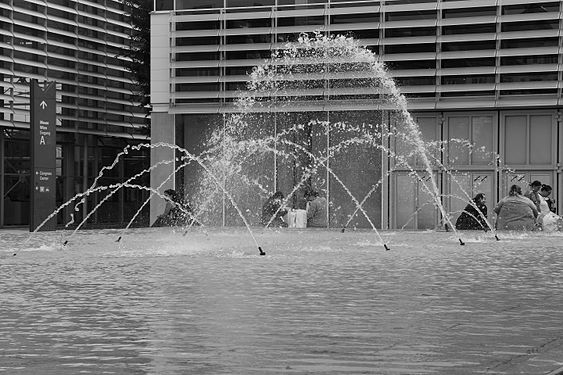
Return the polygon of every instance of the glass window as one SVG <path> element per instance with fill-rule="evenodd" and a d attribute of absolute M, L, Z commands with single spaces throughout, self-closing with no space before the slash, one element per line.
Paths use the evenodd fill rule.
<path fill-rule="evenodd" d="M 505 57 L 501 57 L 501 65 L 520 65 L 541 64 L 554 64 L 558 63 L 558 55 L 543 55 L 541 56 L 523 56 Z"/>
<path fill-rule="evenodd" d="M 156 9 L 157 11 L 168 10 L 173 10 L 174 8 L 174 0 L 156 0 Z M 191 1 L 196 3 L 199 1 L 195 0 L 191 0 Z M 179 1 L 181 0 L 177 0 Z"/>
<path fill-rule="evenodd" d="M 313 25 L 324 25 L 325 21 L 324 16 L 311 16 L 309 17 L 284 18 L 278 18 L 278 26 L 292 26 Z"/>
<path fill-rule="evenodd" d="M 330 24 L 352 24 L 364 22 L 379 22 L 380 17 L 379 13 L 363 13 L 361 14 L 351 14 L 335 15 L 331 15 L 330 20 Z"/>
<path fill-rule="evenodd" d="M 500 82 L 521 82 L 542 81 L 558 81 L 558 72 L 531 72 L 529 73 L 506 74 L 501 75 Z"/>
<path fill-rule="evenodd" d="M 548 164 L 552 163 L 552 115 L 530 115 L 530 164 Z"/>
<path fill-rule="evenodd" d="M 225 26 L 229 29 L 234 28 L 242 28 L 265 27 L 271 27 L 271 21 L 273 21 L 269 18 L 264 18 L 266 19 L 250 19 L 232 20 L 228 20 L 227 22 L 227 26 Z"/>
<path fill-rule="evenodd" d="M 444 76 L 441 78 L 441 82 L 443 85 L 454 84 L 480 84 L 495 83 L 495 75 L 460 75 L 458 76 Z"/>
<path fill-rule="evenodd" d="M 431 10 L 420 11 L 398 12 L 386 13 L 386 21 L 396 21 L 413 20 L 417 20 L 436 19 L 436 11 Z"/>
<path fill-rule="evenodd" d="M 553 30 L 557 30 L 559 27 L 559 20 L 543 20 L 539 21 L 515 22 L 503 23 L 501 27 L 501 31 L 504 32 L 522 31 L 531 30 L 540 30 L 544 29 Z"/>
<path fill-rule="evenodd" d="M 491 66 L 495 66 L 495 58 L 475 58 L 473 59 L 446 59 L 441 61 L 442 68 L 451 68 L 468 67 Z"/>
<path fill-rule="evenodd" d="M 255 59 L 268 58 L 272 55 L 270 50 L 263 51 L 253 50 L 251 51 L 228 51 L 226 54 L 226 58 L 227 60 L 250 59 Z"/>
<path fill-rule="evenodd" d="M 206 9 L 223 8 L 223 0 L 176 0 L 176 6 L 177 10 L 190 9 Z M 159 1 L 157 0 L 157 4 Z"/>
<path fill-rule="evenodd" d="M 512 115 L 505 117 L 505 153 L 504 160 L 506 164 L 525 164 L 527 157 L 527 149 L 526 145 L 527 133 L 527 116 L 523 115 Z"/>
<path fill-rule="evenodd" d="M 487 165 L 493 160 L 495 156 L 492 152 L 494 151 L 493 146 L 493 116 L 488 115 L 486 116 L 471 116 L 471 131 L 473 147 L 470 151 L 471 163 L 476 164 Z"/>
<path fill-rule="evenodd" d="M 176 76 L 180 77 L 185 76 L 218 76 L 219 74 L 219 68 L 180 68 L 175 70 L 175 72 Z"/>
<path fill-rule="evenodd" d="M 386 54 L 405 53 L 431 52 L 435 52 L 436 47 L 435 43 L 425 43 L 427 44 L 420 43 L 415 44 L 395 45 L 387 45 L 383 48 Z"/>
<path fill-rule="evenodd" d="M 272 36 L 269 34 L 255 35 L 251 35 L 245 34 L 247 35 L 241 35 L 227 36 L 226 38 L 227 44 L 245 44 L 266 43 L 270 43 Z"/>
<path fill-rule="evenodd" d="M 351 36 L 355 38 L 356 39 L 378 39 L 381 32 L 377 29 L 365 29 L 363 30 L 353 30 L 346 33 L 346 34 Z"/>
<path fill-rule="evenodd" d="M 436 36 L 436 29 L 433 27 L 414 27 L 412 28 L 386 29 L 385 32 L 385 37 L 407 37 L 428 36 Z"/>
<path fill-rule="evenodd" d="M 493 7 L 471 8 L 445 9 L 442 13 L 443 18 L 450 18 L 471 17 L 492 16 L 496 16 L 496 7 L 492 6 Z"/>
<path fill-rule="evenodd" d="M 219 21 L 201 21 L 195 22 L 179 22 L 175 24 L 176 31 L 195 30 L 215 30 L 220 28 Z"/>
<path fill-rule="evenodd" d="M 444 26 L 442 28 L 442 34 L 445 35 L 466 34 L 485 33 L 496 33 L 496 24 L 492 23 L 493 24 L 484 24 L 466 25 Z"/>
<path fill-rule="evenodd" d="M 176 53 L 176 61 L 195 61 L 214 60 L 218 60 L 219 58 L 219 53 L 217 52 L 201 52 L 199 53 Z"/>
<path fill-rule="evenodd" d="M 505 49 L 514 48 L 530 48 L 547 47 L 551 46 L 556 47 L 558 46 L 558 40 L 557 36 L 552 38 L 545 38 L 523 39 L 509 39 L 501 41 L 501 48 Z"/>
<path fill-rule="evenodd" d="M 470 116 L 448 117 L 448 125 L 449 151 L 448 155 L 450 164 L 459 165 L 467 165 L 469 162 L 469 154 L 465 142 L 470 142 L 469 134 L 470 128 Z"/>
<path fill-rule="evenodd" d="M 275 0 L 226 0 L 227 6 L 228 7 L 244 7 L 265 6 L 271 6 L 275 5 Z"/>
<path fill-rule="evenodd" d="M 555 12 L 559 12 L 559 2 L 552 2 L 548 3 L 535 3 L 512 5 L 507 5 L 502 7 L 502 14 L 504 15 L 519 14 L 534 13 Z"/>
<path fill-rule="evenodd" d="M 397 85 L 402 86 L 406 86 L 427 85 L 435 85 L 436 81 L 434 77 L 406 77 L 404 78 L 395 78 Z"/>
<path fill-rule="evenodd" d="M 218 82 L 207 82 L 205 83 L 177 83 L 176 86 L 176 92 L 180 92 L 201 91 L 220 91 L 219 84 Z"/>
<path fill-rule="evenodd" d="M 386 65 L 392 70 L 398 70 L 419 69 L 432 69 L 436 67 L 436 60 L 416 60 L 414 61 L 395 61 L 387 62 Z"/>
<path fill-rule="evenodd" d="M 496 40 L 488 40 L 486 41 L 461 42 L 449 43 L 442 43 L 442 51 L 445 52 L 459 51 L 476 50 L 481 50 L 496 49 Z"/>

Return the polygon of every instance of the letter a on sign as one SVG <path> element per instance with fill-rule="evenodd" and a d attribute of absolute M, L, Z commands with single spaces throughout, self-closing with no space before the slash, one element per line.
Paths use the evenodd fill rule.
<path fill-rule="evenodd" d="M 39 144 L 41 145 L 45 145 L 46 143 L 44 137 L 45 136 L 41 136 Z"/>

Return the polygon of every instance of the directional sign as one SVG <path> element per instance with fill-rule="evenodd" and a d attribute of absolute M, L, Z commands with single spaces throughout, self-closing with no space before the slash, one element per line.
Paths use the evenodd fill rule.
<path fill-rule="evenodd" d="M 43 89 L 35 79 L 31 81 L 31 129 L 32 179 L 31 200 L 30 231 L 34 231 L 56 208 L 56 86 L 54 82 L 45 83 Z M 56 216 L 41 226 L 40 230 L 54 230 L 56 226 Z"/>

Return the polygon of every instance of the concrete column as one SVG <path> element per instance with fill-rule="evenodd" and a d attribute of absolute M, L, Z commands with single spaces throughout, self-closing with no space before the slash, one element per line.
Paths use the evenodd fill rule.
<path fill-rule="evenodd" d="M 162 142 L 175 145 L 175 131 L 174 116 L 167 113 L 155 113 L 153 112 L 151 116 L 151 141 L 152 145 Z M 150 180 L 151 188 L 155 189 L 161 185 L 165 180 L 166 182 L 158 189 L 162 193 L 165 189 L 175 188 L 175 175 L 174 177 L 175 162 L 168 164 L 162 164 L 150 171 Z M 174 150 L 168 147 L 156 147 L 151 150 L 151 166 L 161 161 L 174 160 L 175 156 Z M 151 199 L 150 206 L 150 223 L 152 224 L 158 215 L 163 212 L 166 202 L 155 194 Z"/>
<path fill-rule="evenodd" d="M 152 107 L 151 120 L 151 144 L 162 142 L 176 145 L 174 115 L 169 114 L 171 94 L 171 85 L 170 34 L 171 12 L 151 13 L 151 103 Z M 175 163 L 160 165 L 151 171 L 150 180 L 151 187 L 155 189 L 165 182 L 159 189 L 159 192 L 175 187 L 175 180 L 174 173 Z M 167 147 L 151 148 L 151 165 L 167 160 L 174 160 L 175 156 L 174 150 Z M 152 224 L 158 215 L 164 211 L 165 201 L 158 196 L 153 195 L 150 202 L 150 223 Z"/>

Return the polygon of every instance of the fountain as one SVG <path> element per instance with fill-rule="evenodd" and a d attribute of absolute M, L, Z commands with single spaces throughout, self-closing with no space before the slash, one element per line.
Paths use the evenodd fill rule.
<path fill-rule="evenodd" d="M 117 155 L 113 163 L 103 168 L 89 189 L 65 203 L 47 218 L 45 223 L 67 205 L 75 204 L 75 211 L 80 209 L 82 200 L 91 194 L 108 190 L 107 195 L 77 224 L 72 216 L 66 227 L 75 226 L 65 245 L 106 200 L 123 188 L 147 190 L 151 195 L 167 199 L 159 189 L 180 170 L 190 166 L 191 189 L 187 189 L 186 198 L 195 203 L 193 213 L 186 213 L 211 226 L 218 224 L 214 218 L 226 206 L 229 223 L 245 225 L 261 256 L 265 254 L 250 228 L 258 222 L 261 204 L 273 191 L 282 189 L 288 192 L 283 206 L 303 207 L 302 195 L 305 190 L 313 188 L 323 190 L 329 197 L 330 226 L 342 226 L 342 233 L 359 213 L 364 219 L 365 226 L 372 229 L 386 251 L 390 248 L 378 230 L 378 204 L 373 195 L 394 169 L 382 173 L 381 162 L 383 158 L 392 158 L 396 166 L 408 170 L 411 178 L 418 181 L 439 213 L 446 229 L 451 228 L 461 245 L 465 244 L 442 204 L 445 195 L 441 194 L 433 176 L 435 168 L 448 171 L 435 155 L 441 146 L 425 143 L 415 122 L 407 109 L 407 102 L 377 56 L 352 38 L 339 36 L 301 34 L 297 43 L 289 43 L 284 49 L 274 52 L 271 58 L 255 68 L 250 75 L 246 90 L 241 92 L 235 103 L 237 110 L 210 134 L 200 154 L 196 155 L 184 148 L 166 143 L 133 146 L 137 149 L 163 147 L 175 150 L 182 155 L 180 159 L 159 162 L 122 183 L 100 187 L 99 182 L 106 172 L 116 167 L 122 156 L 128 153 L 130 145 Z M 168 164 L 177 162 L 175 170 L 154 189 L 134 184 L 137 178 L 162 164 Z M 354 190 L 360 179 L 345 172 L 355 157 L 373 173 L 373 180 L 360 191 Z M 367 116 L 358 116 L 357 111 L 343 110 L 351 98 L 370 110 Z M 142 205 L 118 238 L 119 242 L 148 200 Z M 400 154 L 389 143 L 391 137 L 402 145 Z M 413 164 L 414 159 L 423 163 L 422 171 Z M 471 197 L 461 189 L 464 201 L 471 201 Z M 493 227 L 489 224 L 490 231 L 498 239 Z M 458 141 L 468 147 L 465 140 Z"/>

